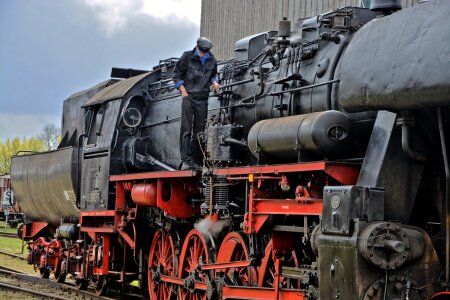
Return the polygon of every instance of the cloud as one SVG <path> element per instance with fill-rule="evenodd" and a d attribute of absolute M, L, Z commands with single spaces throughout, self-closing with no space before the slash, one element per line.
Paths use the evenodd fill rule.
<path fill-rule="evenodd" d="M 45 125 L 50 123 L 54 124 L 58 127 L 62 126 L 61 125 L 61 117 L 54 115 L 45 115 L 41 114 L 37 115 L 29 114 L 0 114 L 0 141 L 5 141 L 8 139 L 21 138 L 25 137 L 28 138 L 35 137 L 42 132 Z"/>
<path fill-rule="evenodd" d="M 182 19 L 177 22 L 162 21 L 161 17 L 155 17 L 145 12 L 145 3 L 167 3 L 163 1 L 134 0 L 130 1 L 104 0 L 70 0 L 64 1 L 44 0 L 0 1 L 0 90 L 2 94 L 0 101 L 0 141 L 16 137 L 31 137 L 40 132 L 46 123 L 53 123 L 59 127 L 62 113 L 63 101 L 72 94 L 90 87 L 109 78 L 111 67 L 132 68 L 150 70 L 162 59 L 181 56 L 182 52 L 193 48 L 200 31 L 199 26 L 175 13 L 170 16 Z M 174 5 L 179 2 L 169 2 Z M 200 15 L 200 4 L 198 8 Z"/>
<path fill-rule="evenodd" d="M 187 20 L 193 23 L 198 26 L 200 26 L 201 12 L 201 0 L 169 0 L 161 1 L 149 0 L 144 2 L 142 12 L 146 14 L 157 18 L 166 23 L 171 22 L 178 22 L 183 19 Z"/>
<path fill-rule="evenodd" d="M 93 11 L 98 23 L 107 36 L 111 36 L 117 32 L 123 31 L 130 21 L 141 15 L 145 15 L 154 18 L 163 23 L 167 24 L 171 24 L 185 20 L 198 26 L 200 26 L 201 5 L 200 0 L 135 0 L 131 1 L 121 0 L 84 0 L 82 4 L 88 7 Z"/>

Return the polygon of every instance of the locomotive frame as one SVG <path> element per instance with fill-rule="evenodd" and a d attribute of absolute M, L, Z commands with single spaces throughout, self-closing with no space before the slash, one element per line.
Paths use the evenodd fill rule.
<path fill-rule="evenodd" d="M 63 138 L 57 151 L 14 157 L 12 163 L 13 188 L 24 211 L 34 221 L 24 226 L 23 237 L 29 241 L 29 260 L 47 279 L 51 273 L 62 283 L 70 273 L 82 290 L 94 284 L 97 294 L 104 295 L 115 283 L 125 287 L 136 280 L 152 299 L 382 299 L 440 297 L 448 289 L 450 252 L 448 196 L 449 177 L 445 133 L 449 131 L 448 119 L 450 68 L 449 50 L 450 30 L 430 21 L 430 14 L 443 21 L 450 11 L 449 2 L 437 0 L 395 13 L 397 6 L 376 8 L 380 12 L 348 7 L 306 20 L 291 31 L 288 20 L 281 21 L 279 31 L 255 35 L 237 42 L 236 59 L 220 64 L 222 93 L 209 99 L 209 118 L 202 140 L 204 166 L 202 170 L 177 171 L 179 157 L 177 140 L 180 98 L 170 78 L 176 59 L 163 60 L 152 72 L 113 69 L 113 74 L 124 76 L 124 80 L 109 80 L 72 96 L 64 103 Z M 400 51 L 399 46 L 405 51 L 420 49 L 416 63 L 412 64 L 401 55 L 388 55 Z M 412 40 L 418 32 L 428 43 Z"/>

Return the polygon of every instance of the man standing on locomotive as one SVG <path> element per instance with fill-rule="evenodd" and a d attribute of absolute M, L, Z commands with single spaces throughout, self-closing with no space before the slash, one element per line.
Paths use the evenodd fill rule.
<path fill-rule="evenodd" d="M 217 67 L 217 63 L 213 55 L 210 50 L 213 46 L 212 42 L 208 39 L 204 37 L 199 37 L 197 41 L 196 47 L 192 50 L 184 52 L 176 64 L 173 74 L 173 79 L 175 83 L 175 87 L 179 90 L 182 97 L 182 105 L 180 135 L 180 151 L 182 163 L 181 170 L 195 169 L 199 169 L 202 162 L 202 154 L 199 143 L 198 134 L 204 131 L 207 115 L 208 99 L 210 90 L 218 92 L 221 86 L 218 84 Z"/>

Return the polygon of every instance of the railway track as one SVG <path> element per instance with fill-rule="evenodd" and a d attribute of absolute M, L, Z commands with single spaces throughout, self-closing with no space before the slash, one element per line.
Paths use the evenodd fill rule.
<path fill-rule="evenodd" d="M 16 233 L 0 232 L 0 236 L 3 237 L 19 238 L 17 234 L 18 233 Z"/>
<path fill-rule="evenodd" d="M 26 273 L 0 265 L 0 299 L 7 298 L 12 298 L 8 295 L 14 295 L 11 297 L 15 299 L 23 297 L 26 298 L 31 297 L 39 299 L 84 299 L 89 300 L 100 299 L 104 300 L 121 299 L 145 299 L 139 295 L 133 294 L 124 294 L 112 289 L 108 296 L 97 296 L 95 293 L 93 288 L 90 288 L 86 291 L 78 290 L 74 283 L 71 283 L 70 279 L 63 283 L 58 283 L 49 279 L 45 279 L 35 275 L 26 274 Z M 25 257 L 0 250 L 0 255 L 6 256 L 23 261 L 27 260 Z M 0 232 L 0 236 L 15 237 L 16 239 L 18 235 Z"/>
<path fill-rule="evenodd" d="M 31 294 L 41 299 L 65 299 L 102 300 L 114 300 L 131 299 L 140 300 L 145 298 L 140 295 L 132 294 L 123 294 L 116 291 L 110 291 L 110 297 L 102 296 L 97 296 L 91 288 L 86 291 L 80 290 L 74 284 L 68 283 L 58 283 L 54 281 L 25 273 L 12 269 L 0 266 L 0 299 L 1 297 L 1 290 L 17 291 L 18 293 Z M 24 284 L 27 288 L 23 288 Z"/>
<path fill-rule="evenodd" d="M 77 289 L 76 287 L 69 284 L 62 284 L 46 279 L 16 271 L 11 269 L 2 267 L 0 265 L 0 290 L 16 291 L 16 292 L 33 295 L 43 299 L 59 299 L 64 300 L 68 299 L 107 300 L 118 299 L 116 298 L 112 298 L 99 296 L 89 291 L 82 291 Z M 26 288 L 23 288 L 25 284 Z"/>
<path fill-rule="evenodd" d="M 61 297 L 51 294 L 35 291 L 12 284 L 11 284 L 0 282 L 0 290 L 11 290 L 25 294 L 27 294 L 33 296 L 38 296 L 43 298 L 44 299 L 66 300 L 68 298 L 62 297 Z"/>
<path fill-rule="evenodd" d="M 0 250 L 0 254 L 8 256 L 19 259 L 25 261 L 26 261 L 26 258 L 19 255 L 14 254 L 6 252 Z"/>

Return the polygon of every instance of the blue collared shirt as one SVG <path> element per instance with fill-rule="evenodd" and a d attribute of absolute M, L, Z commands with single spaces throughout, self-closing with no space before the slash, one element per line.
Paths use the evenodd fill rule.
<path fill-rule="evenodd" d="M 200 58 L 200 57 L 198 53 L 198 49 L 196 47 L 193 55 L 199 57 L 200 61 L 201 61 L 202 65 L 204 65 L 207 59 L 211 57 L 210 56 L 209 53 L 205 53 L 203 57 Z M 182 85 L 186 82 L 183 80 L 181 80 L 177 82 L 175 86 L 176 89 L 179 89 L 181 85 Z M 215 76 L 211 78 L 211 83 L 213 83 L 218 82 L 218 77 L 216 74 Z"/>

